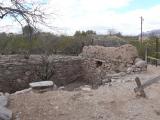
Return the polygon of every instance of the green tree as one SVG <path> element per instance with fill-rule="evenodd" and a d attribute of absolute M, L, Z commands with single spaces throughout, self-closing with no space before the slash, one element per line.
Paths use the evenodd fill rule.
<path fill-rule="evenodd" d="M 92 30 L 87 30 L 86 33 L 88 35 L 96 35 L 96 32 Z"/>

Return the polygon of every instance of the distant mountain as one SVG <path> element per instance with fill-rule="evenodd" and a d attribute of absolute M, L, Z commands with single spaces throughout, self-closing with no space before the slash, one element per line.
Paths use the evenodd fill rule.
<path fill-rule="evenodd" d="M 160 37 L 160 29 L 156 29 L 158 30 L 153 30 L 145 32 L 143 34 L 145 37 L 154 36 Z"/>

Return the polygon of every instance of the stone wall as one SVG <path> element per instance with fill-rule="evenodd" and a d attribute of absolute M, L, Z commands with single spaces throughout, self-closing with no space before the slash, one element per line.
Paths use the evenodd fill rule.
<path fill-rule="evenodd" d="M 100 84 L 102 79 L 105 75 L 101 74 L 106 72 L 105 68 L 104 63 L 102 64 L 103 61 L 96 59 L 84 58 L 76 56 L 58 56 L 52 55 L 54 56 L 49 56 L 48 59 L 54 66 L 54 75 L 49 79 L 52 80 L 58 86 L 64 86 L 70 83 L 75 81 L 79 81 L 86 82 L 92 84 Z M 28 60 L 22 55 L 10 55 L 6 56 L 1 54 L 0 59 L 0 92 L 10 92 L 10 93 L 18 91 L 29 87 L 29 83 L 32 82 L 37 81 L 41 81 L 41 79 L 39 79 L 35 78 L 34 72 L 35 70 L 33 69 L 37 66 L 40 66 L 41 60 L 42 60 L 40 55 L 31 55 Z"/>
<path fill-rule="evenodd" d="M 83 67 L 82 65 L 84 61 L 84 59 L 80 57 L 74 56 L 50 56 L 49 58 L 53 63 L 55 67 L 55 73 L 53 77 L 51 78 L 55 83 L 55 84 L 59 86 L 63 86 L 68 84 L 72 82 L 78 80 L 82 80 L 80 81 L 84 80 L 84 74 L 85 74 L 82 67 Z"/>
<path fill-rule="evenodd" d="M 115 71 L 117 72 L 126 71 L 128 66 L 133 64 L 134 60 L 137 55 L 136 49 L 132 46 L 128 45 L 125 45 L 120 47 L 114 48 L 107 48 L 98 46 L 94 46 L 84 47 L 82 54 L 79 56 L 57 56 L 53 55 L 46 58 L 50 63 L 51 68 L 53 64 L 54 70 L 54 75 L 48 80 L 52 80 L 56 85 L 60 86 L 64 86 L 72 82 L 77 81 L 83 81 L 89 83 L 93 85 L 97 85 L 102 84 L 102 80 L 105 79 L 110 72 Z M 26 57 L 22 55 L 0 55 L 0 92 L 15 92 L 29 87 L 29 83 L 35 81 L 39 81 L 43 80 L 35 77 L 35 67 L 40 66 L 42 66 L 41 61 L 42 63 L 42 56 L 38 55 L 30 55 L 29 58 Z"/>
<path fill-rule="evenodd" d="M 127 68 L 134 64 L 134 61 L 137 56 L 138 58 L 138 53 L 136 48 L 133 46 L 129 44 L 124 45 L 119 47 L 111 47 L 95 46 L 85 46 L 83 49 L 82 53 L 79 55 L 82 56 L 84 58 L 98 59 L 103 61 L 104 65 L 103 66 L 106 71 L 111 71 L 124 72 L 128 69 Z"/>
<path fill-rule="evenodd" d="M 85 58 L 83 64 L 82 63 L 84 73 L 85 73 L 84 75 L 84 79 L 85 81 L 93 86 L 96 86 L 102 84 L 102 80 L 106 78 L 107 73 L 108 69 L 105 63 L 105 61 L 97 59 L 91 58 Z"/>
<path fill-rule="evenodd" d="M 35 63 L 39 60 L 34 59 L 30 59 L 29 61 L 25 59 L 24 58 L 23 56 L 15 55 L 11 55 L 7 56 L 1 55 L 0 58 L 0 91 L 3 92 L 14 92 L 16 90 L 20 90 L 27 87 L 28 86 L 25 84 L 30 82 L 32 77 L 31 72 L 31 66 L 27 64 L 31 63 Z"/>
<path fill-rule="evenodd" d="M 4 56 L 6 55 L 1 55 L 0 58 L 0 92 L 13 92 L 27 88 L 29 83 L 35 81 L 42 81 L 39 79 L 35 79 L 34 74 L 34 67 L 39 65 L 41 61 L 41 56 L 39 55 L 32 55 L 28 58 L 30 59 L 25 59 L 23 55 L 12 55 Z M 84 73 L 82 69 L 82 62 L 84 61 L 83 58 L 79 57 L 67 56 L 50 56 L 49 58 L 52 62 L 54 65 L 55 72 L 52 78 L 50 79 L 53 81 L 59 86 L 67 84 L 76 80 L 83 80 Z"/>

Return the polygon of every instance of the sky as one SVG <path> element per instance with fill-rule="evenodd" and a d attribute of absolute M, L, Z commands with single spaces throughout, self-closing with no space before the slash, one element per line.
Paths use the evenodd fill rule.
<path fill-rule="evenodd" d="M 77 30 L 85 30 L 83 31 L 89 30 L 93 30 L 100 34 L 106 34 L 109 28 L 110 29 L 114 29 L 118 32 L 120 32 L 125 35 L 136 35 L 140 33 L 140 18 L 142 15 L 144 19 L 143 24 L 143 31 L 149 31 L 155 29 L 160 29 L 160 13 L 159 15 L 160 7 L 160 0 L 41 0 L 42 2 L 46 4 L 43 4 L 44 10 L 46 13 L 53 13 L 56 15 L 52 16 L 48 16 L 47 23 L 54 28 L 51 29 L 41 25 L 38 27 L 44 31 L 51 32 L 58 34 L 65 34 L 72 35 Z M 21 31 L 20 26 L 9 18 L 4 18 L 6 19 L 0 20 L 0 32 L 19 32 Z M 28 1 L 32 1 L 34 0 L 30 0 Z"/>

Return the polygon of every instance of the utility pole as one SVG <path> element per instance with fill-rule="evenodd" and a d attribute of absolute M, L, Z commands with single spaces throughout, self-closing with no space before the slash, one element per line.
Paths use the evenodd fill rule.
<path fill-rule="evenodd" d="M 141 29 L 140 42 L 142 46 L 143 38 L 142 40 L 143 34 L 143 20 L 144 20 L 142 16 L 140 17 L 141 21 Z"/>

